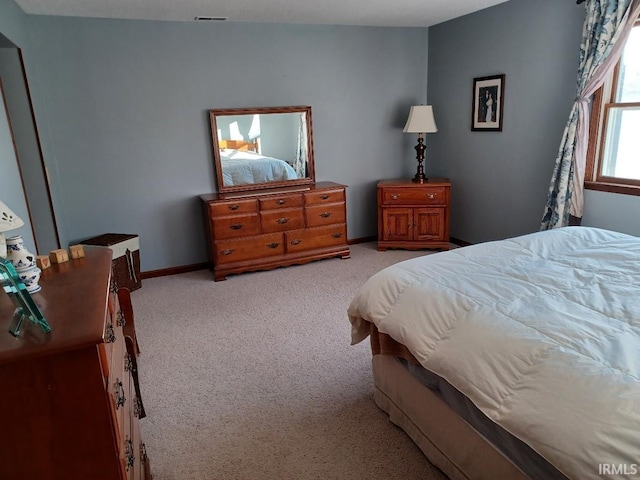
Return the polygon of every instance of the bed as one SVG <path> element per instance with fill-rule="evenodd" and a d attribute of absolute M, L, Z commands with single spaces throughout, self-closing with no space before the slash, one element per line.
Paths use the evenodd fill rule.
<path fill-rule="evenodd" d="M 496 242 L 489 242 L 425 256 L 402 262 L 380 271 L 361 286 L 348 309 L 353 345 L 371 337 L 375 403 L 416 442 L 429 459 L 452 479 L 628 478 L 640 472 L 640 317 L 640 238 L 588 227 L 567 227 Z"/>
<path fill-rule="evenodd" d="M 234 186 L 259 183 L 297 179 L 298 177 L 295 171 L 286 161 L 279 159 L 262 155 L 255 152 L 232 149 L 220 149 L 223 178 L 223 184 L 226 186 Z"/>

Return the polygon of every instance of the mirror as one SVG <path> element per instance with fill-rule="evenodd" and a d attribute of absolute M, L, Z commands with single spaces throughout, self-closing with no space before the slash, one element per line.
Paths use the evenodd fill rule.
<path fill-rule="evenodd" d="M 276 107 L 210 110 L 213 150 L 218 192 L 225 193 L 285 186 L 303 185 L 314 183 L 314 166 L 311 111 L 310 106 L 295 106 L 291 107 Z"/>

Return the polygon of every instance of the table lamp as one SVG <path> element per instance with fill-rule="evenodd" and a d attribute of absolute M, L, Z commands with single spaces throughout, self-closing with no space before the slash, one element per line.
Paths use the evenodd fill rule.
<path fill-rule="evenodd" d="M 417 157 L 418 165 L 416 174 L 412 182 L 421 183 L 425 182 L 427 178 L 424 173 L 423 163 L 424 159 L 424 153 L 426 148 L 423 143 L 423 133 L 434 133 L 438 131 L 434 118 L 432 106 L 428 105 L 411 106 L 407 121 L 403 130 L 406 133 L 418 133 L 418 143 L 415 148 L 417 153 Z"/>
<path fill-rule="evenodd" d="M 4 202 L 0 200 L 0 257 L 6 258 L 7 254 L 6 243 L 4 235 L 4 232 L 19 228 L 24 225 L 23 220 L 18 217 Z"/>

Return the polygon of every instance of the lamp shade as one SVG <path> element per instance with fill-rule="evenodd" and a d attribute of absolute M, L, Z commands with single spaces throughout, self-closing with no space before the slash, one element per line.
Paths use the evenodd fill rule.
<path fill-rule="evenodd" d="M 406 133 L 434 133 L 438 131 L 435 121 L 432 106 L 430 105 L 420 105 L 418 106 L 412 106 L 410 110 L 408 119 L 403 130 Z"/>
<path fill-rule="evenodd" d="M 0 233 L 11 230 L 16 229 L 24 225 L 23 220 L 16 215 L 4 202 L 0 200 Z"/>

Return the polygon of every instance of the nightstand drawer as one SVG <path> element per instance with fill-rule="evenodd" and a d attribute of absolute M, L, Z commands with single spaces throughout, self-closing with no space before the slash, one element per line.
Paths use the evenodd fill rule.
<path fill-rule="evenodd" d="M 446 206 L 446 187 L 434 186 L 432 187 L 421 187 L 413 188 L 409 187 L 403 188 L 397 188 L 389 187 L 383 188 L 382 195 L 382 202 L 386 205 L 437 205 Z"/>

